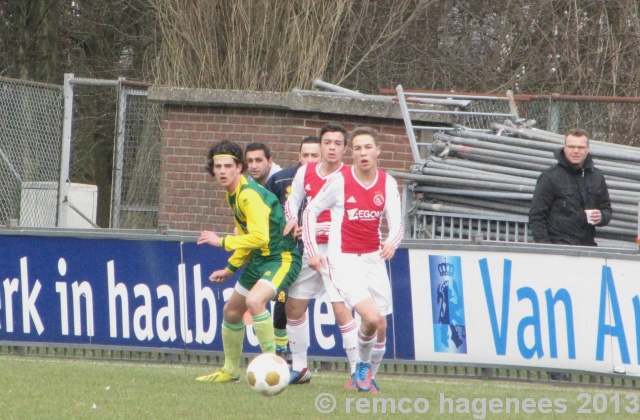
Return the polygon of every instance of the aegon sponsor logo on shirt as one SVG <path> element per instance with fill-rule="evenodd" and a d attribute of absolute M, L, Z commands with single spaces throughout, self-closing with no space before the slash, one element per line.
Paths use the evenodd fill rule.
<path fill-rule="evenodd" d="M 378 219 L 382 215 L 382 211 L 353 209 L 347 210 L 349 220 L 374 220 Z"/>

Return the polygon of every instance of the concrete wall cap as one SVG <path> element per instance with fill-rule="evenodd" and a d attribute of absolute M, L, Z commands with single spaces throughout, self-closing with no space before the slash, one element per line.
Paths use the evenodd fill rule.
<path fill-rule="evenodd" d="M 402 118 L 399 103 L 366 98 L 332 96 L 326 92 L 316 95 L 308 93 L 249 91 L 153 86 L 148 89 L 148 100 L 169 105 L 204 107 L 246 108 L 272 109 L 359 116 L 397 120 Z M 447 124 L 452 122 L 451 116 L 446 114 L 412 114 L 412 120 L 431 122 L 437 124 Z M 436 106 L 424 105 L 419 108 L 434 110 L 444 110 L 447 108 Z M 411 107 L 416 108 L 416 104 Z"/>

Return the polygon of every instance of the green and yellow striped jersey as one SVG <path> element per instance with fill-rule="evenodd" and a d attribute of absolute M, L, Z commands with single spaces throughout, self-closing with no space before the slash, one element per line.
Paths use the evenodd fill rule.
<path fill-rule="evenodd" d="M 228 269 L 233 272 L 248 262 L 253 254 L 263 256 L 268 256 L 293 251 L 297 246 L 292 234 L 282 236 L 286 222 L 282 206 L 277 197 L 272 193 L 252 180 L 240 174 L 240 181 L 235 191 L 231 194 L 226 193 L 226 200 L 233 211 L 238 234 L 224 237 L 221 246 L 228 251 L 235 251 L 229 259 Z"/>

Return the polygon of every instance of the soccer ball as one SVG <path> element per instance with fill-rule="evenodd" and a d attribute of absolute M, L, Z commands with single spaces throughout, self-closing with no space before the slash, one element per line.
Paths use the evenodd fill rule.
<path fill-rule="evenodd" d="M 260 395 L 267 396 L 271 396 L 276 395 L 283 391 L 289 382 L 290 374 L 288 364 L 280 357 L 270 353 L 264 353 L 253 359 L 248 366 L 247 371 L 247 380 L 251 388 Z"/>

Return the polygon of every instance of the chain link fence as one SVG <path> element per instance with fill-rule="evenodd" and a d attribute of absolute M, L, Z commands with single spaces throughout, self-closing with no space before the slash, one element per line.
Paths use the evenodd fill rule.
<path fill-rule="evenodd" d="M 611 143 L 635 146 L 640 146 L 640 98 L 626 98 L 562 95 L 515 95 L 514 99 L 519 118 L 535 121 L 533 127 L 561 134 L 565 133 L 574 128 L 581 128 L 587 131 L 592 139 Z M 475 130 L 490 130 L 493 123 L 498 122 L 502 123 L 505 118 L 494 116 L 489 114 L 506 114 L 511 112 L 508 100 L 501 100 L 497 97 L 487 96 L 486 99 L 475 99 L 464 110 L 464 114 L 453 114 L 453 123 Z"/>
<path fill-rule="evenodd" d="M 70 83 L 73 87 L 73 113 L 70 176 L 74 182 L 93 183 L 97 185 L 99 193 L 98 205 L 102 215 L 99 219 L 101 227 L 141 229 L 152 229 L 157 225 L 159 170 L 160 162 L 162 105 L 147 101 L 147 89 L 149 84 L 124 80 L 106 80 L 79 78 L 71 78 Z"/>
<path fill-rule="evenodd" d="M 154 229 L 157 223 L 162 115 L 162 105 L 149 102 L 146 95 L 148 85 L 124 80 L 71 79 L 73 86 L 69 185 L 97 186 L 98 206 L 104 216 L 98 222 L 101 227 L 142 229 Z M 0 78 L 0 212 L 0 224 L 4 225 L 16 218 L 21 226 L 55 226 L 56 221 L 64 113 L 64 88 L 57 86 Z M 612 98 L 551 95 L 515 95 L 518 117 L 536 121 L 535 127 L 560 133 L 574 127 L 586 128 L 594 139 L 635 146 L 640 145 L 640 98 Z M 452 113 L 453 123 L 477 130 L 489 130 L 493 122 L 502 122 L 512 110 L 508 100 L 494 96 L 487 100 L 475 98 L 459 113 Z M 439 92 L 446 99 L 447 92 Z"/>
<path fill-rule="evenodd" d="M 513 112 L 510 108 L 508 96 L 499 97 L 488 96 L 483 99 L 479 97 L 470 101 L 469 105 L 464 108 L 464 114 L 454 115 L 453 123 L 473 130 L 484 131 L 490 131 L 492 123 L 499 121 L 501 122 L 512 117 L 507 116 Z"/>
<path fill-rule="evenodd" d="M 0 202 L 0 224 L 7 225 L 12 220 L 17 220 L 20 227 L 51 227 L 59 225 L 58 220 L 62 216 L 67 227 L 88 227 L 95 226 L 119 228 L 151 229 L 157 225 L 157 212 L 161 138 L 162 106 L 147 101 L 147 89 L 149 85 L 125 80 L 103 80 L 68 77 L 64 87 L 0 78 Z M 66 174 L 67 210 L 59 215 L 58 202 L 61 173 Z M 66 117 L 70 119 L 70 132 L 65 134 L 63 123 Z M 68 146 L 69 162 L 61 161 Z M 68 136 L 68 145 L 63 141 Z M 65 102 L 65 94 L 70 98 Z"/>
<path fill-rule="evenodd" d="M 563 134 L 573 128 L 586 129 L 592 139 L 613 143 L 634 146 L 640 146 L 640 98 L 626 98 L 556 95 L 516 95 L 519 117 L 535 120 L 536 124 L 534 127 L 553 132 Z"/>
<path fill-rule="evenodd" d="M 163 109 L 161 104 L 148 102 L 146 89 L 135 89 L 121 82 L 120 89 L 120 113 L 118 131 L 116 138 L 116 147 L 112 194 L 111 228 L 124 228 L 149 229 L 157 227 L 157 215 L 158 211 L 161 139 Z"/>
<path fill-rule="evenodd" d="M 60 167 L 61 136 L 63 119 L 63 87 L 4 78 L 0 78 L 0 224 L 5 225 L 12 219 L 18 220 L 21 226 L 48 226 L 55 225 Z"/>
<path fill-rule="evenodd" d="M 573 128 L 581 128 L 586 130 L 592 139 L 602 141 L 633 146 L 640 146 L 640 97 L 618 97 L 586 96 L 551 94 L 553 95 L 533 95 L 517 94 L 513 96 L 513 106 L 508 99 L 508 95 L 483 95 L 479 94 L 425 91 L 411 91 L 405 92 L 408 104 L 413 93 L 429 95 L 434 97 L 450 99 L 465 97 L 470 99 L 468 106 L 455 108 L 456 112 L 446 108 L 446 112 L 451 112 L 451 120 L 453 124 L 480 131 L 490 131 L 493 123 L 502 123 L 510 117 L 499 116 L 516 111 L 519 118 L 527 120 L 536 128 L 562 134 Z M 394 90 L 382 88 L 381 92 L 385 94 L 397 94 Z M 443 127 L 432 127 L 433 131 L 443 130 Z"/>

